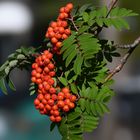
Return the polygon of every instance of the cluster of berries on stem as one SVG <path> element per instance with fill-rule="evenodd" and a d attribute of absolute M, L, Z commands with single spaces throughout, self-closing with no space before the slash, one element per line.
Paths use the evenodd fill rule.
<path fill-rule="evenodd" d="M 31 73 L 32 77 L 31 79 L 33 83 L 37 84 L 38 88 L 38 93 L 37 97 L 34 101 L 34 103 L 35 107 L 41 112 L 39 113 L 50 116 L 50 120 L 54 122 L 60 122 L 64 113 L 64 112 L 68 112 L 75 107 L 75 103 L 77 99 L 77 98 L 75 95 L 71 94 L 69 88 L 65 87 L 61 89 L 57 84 L 56 84 L 54 79 L 56 74 L 55 71 L 55 67 L 53 59 L 53 55 L 50 51 L 46 50 L 36 58 L 35 63 L 32 64 L 32 71 Z"/>
<path fill-rule="evenodd" d="M 60 8 L 60 12 L 56 22 L 55 21 L 51 22 L 49 27 L 46 33 L 46 38 L 49 38 L 53 46 L 53 52 L 57 54 L 60 54 L 60 49 L 62 45 L 62 41 L 66 39 L 70 36 L 71 32 L 70 28 L 69 30 L 67 19 L 70 18 L 70 12 L 71 12 L 73 8 L 73 4 L 72 3 L 68 3 L 65 7 Z"/>

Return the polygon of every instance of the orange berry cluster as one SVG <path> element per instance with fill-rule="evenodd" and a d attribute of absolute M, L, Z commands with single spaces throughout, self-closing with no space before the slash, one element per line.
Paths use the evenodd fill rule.
<path fill-rule="evenodd" d="M 70 16 L 70 13 L 73 8 L 73 4 L 72 3 L 68 3 L 65 7 L 60 8 L 60 12 L 56 22 L 51 22 L 51 23 L 46 33 L 46 38 L 50 38 L 51 42 L 53 46 L 53 52 L 59 54 L 60 54 L 60 49 L 62 45 L 62 41 L 69 37 L 71 33 L 71 31 L 68 27 L 67 18 L 71 17 Z"/>
<path fill-rule="evenodd" d="M 31 71 L 32 79 L 31 77 L 32 82 L 37 84 L 38 86 L 38 93 L 37 97 L 34 101 L 35 108 L 39 110 L 41 114 L 45 114 L 49 116 L 50 116 L 50 120 L 54 122 L 60 122 L 62 118 L 63 112 L 67 112 L 74 108 L 75 107 L 75 103 L 77 99 L 76 96 L 71 94 L 69 88 L 65 87 L 61 89 L 54 86 L 55 82 L 54 79 L 53 79 L 56 74 L 55 71 L 55 65 L 54 65 L 52 60 L 53 56 L 54 55 L 47 50 L 45 50 L 41 55 L 36 58 L 35 63 L 32 64 L 32 73 Z"/>

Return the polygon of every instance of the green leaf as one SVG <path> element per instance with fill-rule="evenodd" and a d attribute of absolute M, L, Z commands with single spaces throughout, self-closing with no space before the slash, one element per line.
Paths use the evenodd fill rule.
<path fill-rule="evenodd" d="M 30 90 L 30 96 L 34 95 L 36 92 L 36 90 L 32 90 L 31 92 Z"/>
<path fill-rule="evenodd" d="M 89 18 L 89 14 L 86 12 L 83 13 L 83 18 L 85 22 L 88 22 Z"/>
<path fill-rule="evenodd" d="M 7 89 L 5 84 L 5 80 L 3 78 L 1 79 L 0 80 L 0 88 L 5 95 L 7 95 L 8 94 Z"/>
<path fill-rule="evenodd" d="M 69 65 L 76 56 L 77 55 L 76 50 L 72 50 L 74 51 L 72 52 L 71 53 L 67 58 L 65 64 L 67 68 Z"/>
<path fill-rule="evenodd" d="M 18 61 L 19 60 L 13 60 L 9 62 L 9 66 L 11 67 L 15 67 L 17 65 Z"/>
<path fill-rule="evenodd" d="M 82 70 L 83 58 L 81 55 L 77 55 L 77 57 L 74 63 L 74 70 L 75 74 L 80 75 Z"/>
<path fill-rule="evenodd" d="M 70 85 L 72 93 L 77 94 L 78 94 L 78 90 L 76 85 L 73 83 L 70 84 Z"/>
<path fill-rule="evenodd" d="M 5 69 L 5 74 L 8 75 L 10 71 L 10 67 L 8 65 Z"/>
<path fill-rule="evenodd" d="M 74 50 L 75 52 L 75 48 L 78 46 L 76 44 L 72 44 L 69 48 L 67 48 L 63 54 L 63 60 L 65 60 Z"/>
<path fill-rule="evenodd" d="M 8 66 L 9 62 L 8 60 L 0 67 L 0 71 L 2 71 Z"/>
<path fill-rule="evenodd" d="M 88 31 L 88 30 L 90 27 L 86 25 L 82 26 L 78 31 L 78 34 L 84 33 L 84 32 Z"/>
<path fill-rule="evenodd" d="M 91 5 L 92 4 L 87 4 L 83 5 L 79 10 L 80 15 L 81 14 L 87 10 Z"/>
<path fill-rule="evenodd" d="M 80 115 L 79 112 L 73 112 L 69 114 L 68 115 L 68 119 L 67 117 L 68 121 L 69 122 L 70 122 L 74 120 L 75 120 L 80 117 L 81 113 Z"/>
<path fill-rule="evenodd" d="M 25 55 L 21 54 L 20 53 L 17 57 L 18 60 L 21 60 L 26 58 Z"/>
<path fill-rule="evenodd" d="M 63 45 L 61 49 L 61 53 L 63 53 L 67 48 L 71 47 L 71 46 L 75 41 L 75 36 L 76 38 L 75 34 L 76 33 L 73 34 L 69 37 L 63 41 Z"/>
<path fill-rule="evenodd" d="M 61 83 L 65 86 L 69 85 L 68 84 L 68 83 L 67 79 L 63 77 L 60 77 L 58 78 Z"/>
<path fill-rule="evenodd" d="M 86 103 L 84 98 L 80 98 L 79 102 L 78 100 L 78 104 L 79 104 L 82 111 L 84 111 L 86 107 L 85 103 Z"/>
<path fill-rule="evenodd" d="M 52 122 L 50 126 L 50 131 L 53 131 L 56 125 L 56 123 Z"/>
<path fill-rule="evenodd" d="M 16 91 L 15 85 L 14 84 L 10 78 L 8 77 L 7 76 L 6 81 L 11 90 Z"/>
<path fill-rule="evenodd" d="M 90 17 L 90 19 L 94 19 L 96 17 L 97 13 L 97 11 L 95 10 L 93 11 L 91 11 L 89 15 Z"/>

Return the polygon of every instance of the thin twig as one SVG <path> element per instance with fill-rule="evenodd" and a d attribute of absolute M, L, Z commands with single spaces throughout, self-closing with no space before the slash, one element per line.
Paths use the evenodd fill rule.
<path fill-rule="evenodd" d="M 111 0 L 111 2 L 109 4 L 108 8 L 108 12 L 106 16 L 106 18 L 107 18 L 112 10 L 115 6 L 117 4 L 118 0 Z M 94 34 L 96 35 L 100 33 L 102 31 L 103 27 L 104 26 L 100 27 L 97 27 L 99 28 L 94 31 L 95 33 Z"/>
<path fill-rule="evenodd" d="M 105 82 L 106 82 L 112 78 L 115 74 L 121 71 L 123 67 L 126 63 L 128 59 L 137 46 L 140 44 L 140 37 L 138 37 L 134 42 L 133 44 L 125 45 L 123 45 L 129 47 L 129 50 L 128 51 L 121 60 L 119 65 L 117 65 L 115 69 L 111 72 L 110 73 L 105 80 Z M 121 46 L 123 46 L 122 44 Z"/>
<path fill-rule="evenodd" d="M 69 16 L 71 17 L 67 20 L 70 20 L 72 23 L 76 31 L 78 31 L 78 29 L 74 22 L 74 19 L 72 15 Z"/>
<path fill-rule="evenodd" d="M 108 8 L 109 10 L 106 17 L 108 17 L 110 13 L 115 6 L 117 4 L 118 0 L 112 0 L 109 5 Z"/>
<path fill-rule="evenodd" d="M 124 45 L 116 45 L 115 47 L 117 48 L 128 49 L 136 47 L 138 43 L 139 45 L 140 41 L 140 37 L 139 37 L 133 42 L 135 43 Z"/>

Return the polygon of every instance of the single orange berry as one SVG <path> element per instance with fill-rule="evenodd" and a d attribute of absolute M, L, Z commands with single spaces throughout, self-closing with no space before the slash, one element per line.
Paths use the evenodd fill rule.
<path fill-rule="evenodd" d="M 44 98 L 45 97 L 41 94 L 40 94 L 37 96 L 37 100 L 38 98 L 41 102 Z"/>
<path fill-rule="evenodd" d="M 52 114 L 52 116 L 50 116 L 50 120 L 53 122 L 55 122 L 55 118 Z"/>
<path fill-rule="evenodd" d="M 32 77 L 31 80 L 33 83 L 36 83 L 36 77 Z"/>
<path fill-rule="evenodd" d="M 54 37 L 51 39 L 51 41 L 54 45 L 55 44 L 59 41 Z"/>
<path fill-rule="evenodd" d="M 69 37 L 65 34 L 63 34 L 62 36 L 62 40 L 63 38 L 64 40 L 68 38 Z"/>
<path fill-rule="evenodd" d="M 65 95 L 65 93 L 69 93 L 70 92 L 69 88 L 65 87 L 66 88 L 62 88 L 62 91 Z"/>
<path fill-rule="evenodd" d="M 53 115 L 55 116 L 59 116 L 60 114 L 61 113 L 57 110 L 54 110 Z"/>
<path fill-rule="evenodd" d="M 47 100 L 50 100 L 51 96 L 50 94 L 47 94 L 43 97 Z"/>
<path fill-rule="evenodd" d="M 71 102 L 67 105 L 71 108 L 69 109 L 73 109 L 75 106 L 76 105 L 72 102 Z"/>
<path fill-rule="evenodd" d="M 63 13 L 65 11 L 65 7 L 61 7 L 60 9 L 60 13 Z"/>
<path fill-rule="evenodd" d="M 71 3 L 69 3 L 65 6 L 69 9 L 72 10 L 73 8 L 73 4 Z"/>
<path fill-rule="evenodd" d="M 63 108 L 65 104 L 64 105 L 64 101 L 58 101 L 57 105 L 58 107 Z"/>
<path fill-rule="evenodd" d="M 62 46 L 62 42 L 57 42 L 56 45 L 57 48 L 60 48 Z"/>
<path fill-rule="evenodd" d="M 45 108 L 49 111 L 51 110 L 51 106 L 47 104 L 46 104 Z"/>
<path fill-rule="evenodd" d="M 57 22 L 51 22 L 50 26 L 53 28 L 57 27 Z"/>
<path fill-rule="evenodd" d="M 34 101 L 34 105 L 37 106 L 40 104 L 39 98 L 38 100 L 37 97 Z"/>
<path fill-rule="evenodd" d="M 64 112 L 68 112 L 70 110 L 68 105 L 64 105 L 63 110 Z"/>
<path fill-rule="evenodd" d="M 55 119 L 56 122 L 60 122 L 62 119 L 62 117 L 61 116 L 57 116 Z"/>
<path fill-rule="evenodd" d="M 69 29 L 65 29 L 65 34 L 70 35 L 71 34 L 71 30 Z"/>

